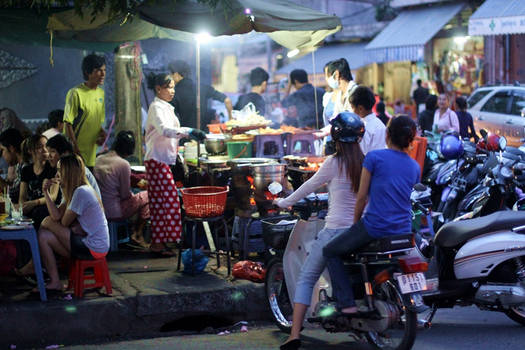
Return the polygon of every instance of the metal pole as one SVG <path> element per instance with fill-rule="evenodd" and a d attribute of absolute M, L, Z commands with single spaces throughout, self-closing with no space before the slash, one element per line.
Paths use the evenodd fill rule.
<path fill-rule="evenodd" d="M 316 76 L 315 57 L 315 51 L 312 51 L 312 64 L 313 70 L 312 68 L 313 76 L 314 98 L 315 107 L 316 121 L 316 129 L 319 130 L 319 125 L 318 106 L 318 101 L 316 87 L 317 89 L 316 82 Z"/>
<path fill-rule="evenodd" d="M 197 82 L 197 86 L 196 91 L 197 89 L 196 111 L 197 123 L 196 122 L 197 129 L 200 129 L 201 113 L 200 106 L 201 108 L 201 102 L 200 104 L 201 97 L 200 92 L 201 94 L 200 87 L 201 83 L 200 70 L 200 42 L 197 38 L 196 49 L 196 66 Z"/>

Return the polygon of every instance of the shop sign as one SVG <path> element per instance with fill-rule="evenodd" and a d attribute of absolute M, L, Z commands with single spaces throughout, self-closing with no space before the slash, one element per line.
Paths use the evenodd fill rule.
<path fill-rule="evenodd" d="M 468 31 L 470 36 L 479 35 L 491 35 L 514 34 L 525 33 L 525 16 L 516 16 L 512 17 L 500 17 L 476 19 L 469 19 L 469 29 Z"/>

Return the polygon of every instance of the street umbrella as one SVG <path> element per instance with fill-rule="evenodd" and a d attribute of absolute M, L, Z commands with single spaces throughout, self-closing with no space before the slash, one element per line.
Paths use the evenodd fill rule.
<path fill-rule="evenodd" d="M 213 9 L 194 0 L 181 1 L 165 0 L 142 3 L 131 13 L 111 18 L 108 10 L 92 19 L 88 16 L 80 16 L 73 9 L 51 15 L 48 20 L 48 29 L 51 34 L 59 38 L 90 42 L 111 42 L 120 43 L 151 38 L 166 38 L 185 41 L 194 39 L 192 34 L 206 33 L 214 36 L 244 34 L 253 31 L 267 33 L 276 42 L 289 49 L 309 49 L 314 47 L 327 37 L 342 29 L 339 17 L 322 13 L 286 0 L 236 0 L 222 1 Z M 197 46 L 197 125 L 200 126 L 200 72 L 199 43 Z M 83 13 L 90 13 L 88 8 Z"/>

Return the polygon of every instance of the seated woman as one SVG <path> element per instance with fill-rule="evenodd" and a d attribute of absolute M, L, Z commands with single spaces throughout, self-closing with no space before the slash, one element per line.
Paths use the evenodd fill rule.
<path fill-rule="evenodd" d="M 388 149 L 375 150 L 368 153 L 364 159 L 359 188 L 353 219 L 354 225 L 329 241 L 323 249 L 323 253 L 326 259 L 331 278 L 333 292 L 337 300 L 337 306 L 342 313 L 352 314 L 358 312 L 354 299 L 351 282 L 345 270 L 340 256 L 356 250 L 372 241 L 383 237 L 404 234 L 411 232 L 411 207 L 410 196 L 413 186 L 419 181 L 420 169 L 418 163 L 407 155 L 410 145 L 416 134 L 416 124 L 411 118 L 404 116 L 392 118 L 387 126 L 386 141 Z M 368 201 L 368 206 L 366 212 L 362 214 Z"/>
<path fill-rule="evenodd" d="M 49 154 L 49 162 L 52 167 L 56 169 L 60 157 L 74 153 L 72 144 L 68 140 L 63 134 L 57 134 L 48 140 L 46 146 L 48 150 Z M 89 169 L 90 168 L 85 167 L 86 177 L 89 183 L 94 189 L 100 199 L 101 197 L 100 189 L 94 176 Z"/>
<path fill-rule="evenodd" d="M 33 219 L 35 228 L 38 231 L 40 224 L 45 217 L 49 215 L 46 205 L 42 187 L 44 180 L 54 178 L 57 170 L 51 166 L 48 160 L 49 154 L 46 147 L 47 140 L 43 135 L 35 134 L 25 140 L 27 150 L 31 159 L 31 163 L 23 167 L 21 171 L 21 179 L 20 186 L 19 203 L 23 208 L 23 214 Z M 59 185 L 52 185 L 50 194 L 53 201 L 57 200 Z"/>
<path fill-rule="evenodd" d="M 130 165 L 126 159 L 134 153 L 135 145 L 135 139 L 131 131 L 120 131 L 116 137 L 112 150 L 97 157 L 94 169 L 94 174 L 101 189 L 103 203 L 106 215 L 109 220 L 119 220 L 129 218 L 137 214 L 137 219 L 134 226 L 131 239 L 141 246 L 147 247 L 143 237 L 143 229 L 147 219 L 149 219 L 148 195 L 147 191 L 143 191 L 136 194 L 132 194 L 130 184 L 131 170 Z"/>
<path fill-rule="evenodd" d="M 275 204 L 282 208 L 289 207 L 323 185 L 328 183 L 329 197 L 329 207 L 325 222 L 325 226 L 318 234 L 301 269 L 295 292 L 291 335 L 286 342 L 282 345 L 280 349 L 296 349 L 300 347 L 300 333 L 306 312 L 311 300 L 314 286 L 325 268 L 325 260 L 322 254 L 322 249 L 326 242 L 343 232 L 347 231 L 351 224 L 360 177 L 362 164 L 364 157 L 359 144 L 364 132 L 364 124 L 358 115 L 348 112 L 342 112 L 330 121 L 332 139 L 335 144 L 335 153 L 327 158 L 317 173 L 287 198 L 275 200 Z"/>
<path fill-rule="evenodd" d="M 46 180 L 43 187 L 46 203 L 50 215 L 43 220 L 39 232 L 39 246 L 44 265 L 51 279 L 45 288 L 52 291 L 61 291 L 63 287 L 60 281 L 54 253 L 67 257 L 86 259 L 100 258 L 105 256 L 109 249 L 109 236 L 108 227 L 101 201 L 87 181 L 85 174 L 85 166 L 80 156 L 71 154 L 61 157 L 58 166 L 58 176 L 51 180 Z M 65 200 L 58 208 L 51 196 L 51 187 L 59 183 Z"/>

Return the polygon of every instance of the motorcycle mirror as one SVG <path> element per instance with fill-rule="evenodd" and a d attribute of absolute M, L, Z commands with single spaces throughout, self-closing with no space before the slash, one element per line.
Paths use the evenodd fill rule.
<path fill-rule="evenodd" d="M 507 145 L 507 141 L 505 137 L 501 136 L 499 139 L 499 146 L 500 150 L 504 150 L 505 149 Z"/>
<path fill-rule="evenodd" d="M 415 188 L 413 189 L 419 192 L 423 192 L 427 190 L 427 186 L 425 186 L 425 185 L 421 183 L 416 183 L 418 184 L 415 184 L 413 188 Z"/>

